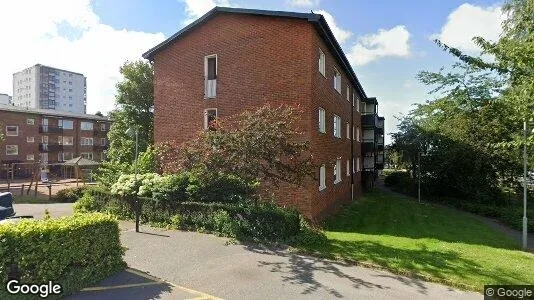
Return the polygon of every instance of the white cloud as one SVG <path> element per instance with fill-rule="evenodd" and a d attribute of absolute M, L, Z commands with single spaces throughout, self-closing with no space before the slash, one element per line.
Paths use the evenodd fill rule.
<path fill-rule="evenodd" d="M 232 6 L 228 0 L 181 0 L 186 5 L 185 10 L 187 15 L 187 19 L 183 22 L 185 26 L 186 25 L 192 22 L 200 17 L 216 6 Z"/>
<path fill-rule="evenodd" d="M 292 6 L 301 7 L 315 7 L 319 5 L 320 0 L 287 0 L 287 3 Z"/>
<path fill-rule="evenodd" d="M 81 73 L 87 77 L 88 112 L 93 113 L 98 110 L 106 112 L 114 108 L 115 85 L 121 78 L 119 68 L 125 60 L 136 60 L 141 58 L 141 54 L 163 40 L 165 36 L 161 33 L 149 33 L 116 29 L 101 22 L 90 6 L 89 0 L 69 0 L 23 1 L 0 1 L 0 11 L 5 12 L 0 19 L 0 35 L 3 41 L 10 41 L 2 46 L 2 55 L 0 55 L 0 92 L 12 92 L 12 74 L 37 63 Z M 76 33 L 67 37 L 61 33 L 66 27 L 69 33 Z"/>
<path fill-rule="evenodd" d="M 352 36 L 352 32 L 348 30 L 343 29 L 339 27 L 331 14 L 324 10 L 320 10 L 315 13 L 322 14 L 325 19 L 327 22 L 332 32 L 339 43 L 342 44 L 349 38 Z"/>
<path fill-rule="evenodd" d="M 447 21 L 441 29 L 441 32 L 432 36 L 432 39 L 438 39 L 448 45 L 471 53 L 475 53 L 480 51 L 479 47 L 472 41 L 472 37 L 479 36 L 489 40 L 496 41 L 502 32 L 502 23 L 505 17 L 500 7 L 497 6 L 483 7 L 465 3 L 457 8 L 448 16 Z"/>
<path fill-rule="evenodd" d="M 399 25 L 388 30 L 380 29 L 378 33 L 366 35 L 359 38 L 357 42 L 352 46 L 348 52 L 347 56 L 351 64 L 358 66 L 359 65 L 363 65 L 383 57 L 393 56 L 396 57 L 407 57 L 411 54 L 409 45 L 410 33 L 404 25 Z"/>

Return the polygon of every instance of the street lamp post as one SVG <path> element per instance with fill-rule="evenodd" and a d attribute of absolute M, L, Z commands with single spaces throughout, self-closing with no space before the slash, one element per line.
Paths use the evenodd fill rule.
<path fill-rule="evenodd" d="M 528 122 L 524 121 L 524 133 L 523 156 L 523 213 L 524 211 L 523 219 L 523 223 L 522 242 L 523 250 L 526 251 L 527 249 L 527 239 L 528 233 L 527 222 L 528 224 L 527 215 L 527 195 L 528 191 L 527 172 L 527 148 L 528 128 L 527 123 Z"/>
<path fill-rule="evenodd" d="M 130 136 L 135 136 L 135 150 L 134 169 L 134 179 L 136 183 L 137 181 L 138 165 L 138 128 L 136 127 L 131 127 L 127 129 L 125 133 Z M 136 232 L 139 232 L 140 210 L 139 207 L 139 199 L 137 195 L 135 198 L 135 228 Z"/>

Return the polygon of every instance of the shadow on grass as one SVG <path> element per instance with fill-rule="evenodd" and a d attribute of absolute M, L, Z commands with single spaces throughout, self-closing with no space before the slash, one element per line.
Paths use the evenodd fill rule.
<path fill-rule="evenodd" d="M 488 246 L 498 248 L 517 249 L 517 245 L 508 237 L 475 218 L 444 207 L 437 207 L 430 204 L 420 204 L 413 201 L 409 198 L 382 191 L 375 190 L 363 196 L 359 201 L 348 206 L 338 214 L 325 222 L 325 231 L 356 233 L 375 235 L 385 235 L 417 239 L 428 238 L 446 242 Z"/>
<path fill-rule="evenodd" d="M 470 290 L 482 290 L 481 282 L 504 284 L 514 284 L 525 280 L 507 270 L 501 269 L 499 271 L 485 266 L 473 260 L 461 257 L 458 253 L 452 250 L 443 250 L 437 251 L 429 249 L 423 244 L 418 245 L 419 249 L 400 249 L 369 241 L 346 241 L 332 240 L 323 250 L 334 257 L 351 261 L 369 263 L 385 268 L 395 273 L 431 281 L 442 283 Z M 398 276 L 397 281 L 406 279 Z M 410 281 L 410 286 L 414 283 Z"/>

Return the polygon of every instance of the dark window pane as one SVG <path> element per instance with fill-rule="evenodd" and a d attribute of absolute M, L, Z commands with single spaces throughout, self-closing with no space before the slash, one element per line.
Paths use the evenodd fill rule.
<path fill-rule="evenodd" d="M 216 79 L 216 59 L 215 57 L 211 57 L 207 59 L 208 67 L 208 80 L 211 80 Z"/>

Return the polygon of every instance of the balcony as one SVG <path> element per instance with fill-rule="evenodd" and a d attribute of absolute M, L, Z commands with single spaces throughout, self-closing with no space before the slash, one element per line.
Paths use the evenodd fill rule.
<path fill-rule="evenodd" d="M 39 152 L 43 153 L 50 152 L 57 152 L 62 151 L 63 148 L 61 144 L 53 143 L 54 144 L 44 143 L 40 143 L 39 146 Z"/>
<path fill-rule="evenodd" d="M 362 115 L 362 126 L 365 127 L 375 127 L 378 121 L 378 116 L 375 114 L 364 114 L 366 115 Z"/>
<path fill-rule="evenodd" d="M 368 170 L 370 169 L 374 169 L 375 165 L 375 157 L 373 156 L 365 156 L 363 161 L 363 165 L 364 169 Z"/>
<path fill-rule="evenodd" d="M 100 129 L 102 128 L 97 128 L 99 129 L 94 129 L 93 131 L 93 135 L 96 136 L 100 136 L 104 137 L 107 136 L 108 131 L 109 131 L 108 129 L 102 130 Z"/>
<path fill-rule="evenodd" d="M 367 153 L 374 152 L 375 147 L 374 146 L 374 140 L 372 139 L 364 139 L 362 145 L 362 153 Z"/>
<path fill-rule="evenodd" d="M 44 125 L 40 125 L 39 128 L 39 133 L 48 134 L 59 134 L 63 133 L 63 128 L 55 126 Z"/>

